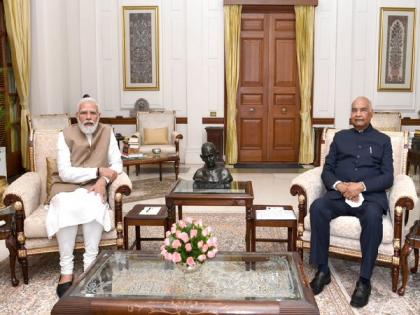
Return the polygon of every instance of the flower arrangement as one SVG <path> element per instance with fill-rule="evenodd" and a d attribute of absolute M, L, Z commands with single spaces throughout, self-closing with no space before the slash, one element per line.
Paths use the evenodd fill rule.
<path fill-rule="evenodd" d="M 203 226 L 201 219 L 197 220 L 188 217 L 184 220 L 180 220 L 172 225 L 171 230 L 166 232 L 166 238 L 164 239 L 164 243 L 161 247 L 161 254 L 166 260 L 185 265 L 191 268 L 203 263 L 210 258 L 214 258 L 217 252 L 217 238 L 213 236 L 213 228 Z"/>

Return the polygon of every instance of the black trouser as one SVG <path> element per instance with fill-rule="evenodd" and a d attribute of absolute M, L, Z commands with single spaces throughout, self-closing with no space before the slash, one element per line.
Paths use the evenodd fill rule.
<path fill-rule="evenodd" d="M 310 208 L 311 240 L 311 244 L 310 263 L 315 265 L 328 264 L 328 250 L 330 243 L 330 221 L 340 216 L 354 216 L 359 219 L 361 226 L 360 242 L 362 254 L 362 260 L 360 274 L 362 278 L 370 279 L 378 253 L 378 248 L 382 240 L 383 234 L 382 220 L 383 208 L 378 204 L 371 202 L 365 200 L 361 206 L 356 208 L 351 207 L 342 199 L 333 200 L 323 197 L 314 201 Z"/>

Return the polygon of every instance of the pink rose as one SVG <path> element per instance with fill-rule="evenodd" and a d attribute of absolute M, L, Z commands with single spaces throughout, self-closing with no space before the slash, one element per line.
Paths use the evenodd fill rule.
<path fill-rule="evenodd" d="M 208 232 L 209 234 L 213 232 L 214 231 L 212 227 L 208 226 L 210 227 L 207 227 Z"/>
<path fill-rule="evenodd" d="M 176 252 L 172 254 L 172 261 L 175 263 L 177 263 L 181 261 L 182 259 L 180 253 Z"/>
<path fill-rule="evenodd" d="M 176 232 L 176 238 L 181 239 L 181 232 L 182 231 L 178 230 Z"/>
<path fill-rule="evenodd" d="M 189 241 L 189 237 L 187 233 L 186 232 L 182 232 L 180 236 L 180 239 L 185 243 L 187 243 Z"/>
<path fill-rule="evenodd" d="M 166 250 L 166 246 L 164 245 L 163 244 L 160 248 L 161 252 L 163 250 Z"/>
<path fill-rule="evenodd" d="M 211 252 L 210 250 L 207 254 L 207 257 L 210 258 L 214 258 L 216 254 L 216 251 L 215 253 L 213 249 Z"/>
<path fill-rule="evenodd" d="M 191 224 L 193 223 L 193 219 L 190 217 L 186 217 L 185 219 L 186 223 Z"/>
<path fill-rule="evenodd" d="M 167 250 L 166 249 L 162 249 L 161 251 L 161 255 L 165 257 L 167 253 Z"/>
<path fill-rule="evenodd" d="M 181 242 L 177 239 L 172 242 L 172 247 L 175 249 L 179 248 L 180 246 L 181 248 Z"/>
<path fill-rule="evenodd" d="M 197 259 L 201 262 L 205 261 L 207 259 L 206 255 L 202 254 L 203 255 L 199 255 Z"/>
<path fill-rule="evenodd" d="M 172 225 L 171 229 L 171 233 L 174 234 L 176 233 L 176 228 L 175 224 L 173 225 Z"/>
<path fill-rule="evenodd" d="M 181 229 L 186 227 L 186 223 L 182 220 L 180 220 L 179 222 L 178 220 L 178 225 Z"/>
<path fill-rule="evenodd" d="M 186 251 L 189 252 L 192 250 L 192 246 L 191 243 L 187 243 L 185 246 Z"/>
<path fill-rule="evenodd" d="M 204 244 L 202 248 L 202 252 L 204 253 L 208 251 L 208 245 L 206 244 Z"/>
<path fill-rule="evenodd" d="M 208 230 L 208 228 L 205 228 L 202 233 L 202 235 L 206 237 L 209 233 Z"/>
<path fill-rule="evenodd" d="M 164 257 L 166 261 L 167 260 L 172 261 L 172 254 L 168 252 L 167 252 Z"/>
<path fill-rule="evenodd" d="M 203 244 L 203 241 L 202 240 L 197 243 L 198 248 L 202 248 Z"/>
<path fill-rule="evenodd" d="M 166 231 L 165 236 L 168 237 L 172 234 L 171 233 L 170 231 Z"/>
<path fill-rule="evenodd" d="M 190 237 L 193 238 L 197 236 L 198 231 L 196 229 L 192 229 L 190 232 Z"/>
<path fill-rule="evenodd" d="M 165 238 L 164 243 L 165 246 L 169 246 L 170 245 L 170 241 L 169 238 Z"/>
<path fill-rule="evenodd" d="M 209 239 L 207 243 L 209 247 L 213 247 L 217 246 L 217 238 L 215 237 L 213 237 Z"/>
<path fill-rule="evenodd" d="M 194 266 L 195 264 L 195 260 L 194 262 L 193 256 L 192 258 L 191 256 L 187 258 L 186 262 L 188 266 Z"/>

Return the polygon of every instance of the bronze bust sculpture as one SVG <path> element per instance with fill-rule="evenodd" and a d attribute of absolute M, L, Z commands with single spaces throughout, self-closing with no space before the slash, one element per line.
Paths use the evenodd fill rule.
<path fill-rule="evenodd" d="M 213 143 L 207 142 L 202 145 L 201 150 L 202 154 L 200 156 L 205 163 L 203 167 L 197 170 L 193 177 L 194 183 L 194 188 L 229 188 L 231 183 L 233 179 L 228 169 L 225 168 L 223 164 L 215 163 L 218 157 L 218 153 Z"/>

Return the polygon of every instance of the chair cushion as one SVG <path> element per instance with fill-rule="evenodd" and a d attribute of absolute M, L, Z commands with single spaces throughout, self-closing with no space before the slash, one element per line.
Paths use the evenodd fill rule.
<path fill-rule="evenodd" d="M 45 224 L 48 211 L 48 206 L 41 205 L 28 217 L 24 220 L 24 226 L 25 236 L 28 238 L 48 238 L 47 230 Z M 111 232 L 115 227 L 114 210 L 110 209 L 109 211 L 111 223 Z M 77 235 L 83 235 L 82 230 L 80 225 L 79 227 Z"/>
<path fill-rule="evenodd" d="M 168 144 L 168 129 L 169 128 L 166 127 L 162 128 L 145 128 L 143 129 L 144 135 L 144 139 L 143 143 L 146 145 L 159 144 Z"/>
<path fill-rule="evenodd" d="M 330 224 L 330 235 L 342 238 L 357 240 L 359 242 L 361 230 L 361 226 L 358 218 L 351 216 L 341 216 L 337 218 L 332 220 Z M 393 239 L 393 228 L 390 217 L 389 213 L 385 216 L 383 216 L 383 236 L 382 243 L 392 243 Z M 304 220 L 304 226 L 305 230 L 309 231 L 311 230 L 310 223 L 310 215 L 307 215 Z"/>
<path fill-rule="evenodd" d="M 56 159 L 51 158 L 47 157 L 46 159 L 47 169 L 46 191 L 47 196 L 45 202 L 45 203 L 49 203 L 51 198 L 50 194 L 51 192 L 51 188 L 53 184 L 61 182 L 61 178 L 59 176 L 58 170 L 57 163 Z"/>

